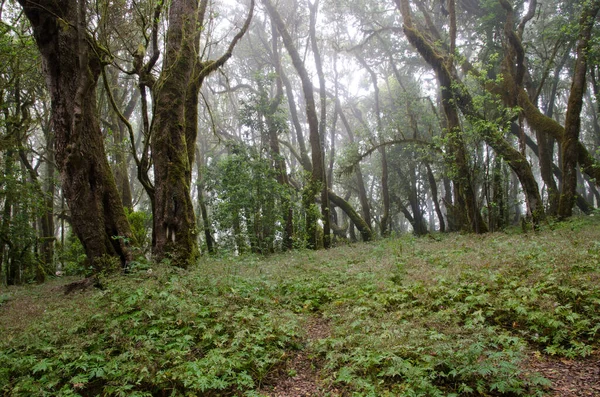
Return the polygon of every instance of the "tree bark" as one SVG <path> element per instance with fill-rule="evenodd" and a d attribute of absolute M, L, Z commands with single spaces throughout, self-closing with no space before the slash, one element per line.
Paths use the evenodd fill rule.
<path fill-rule="evenodd" d="M 596 0 L 586 4 L 582 13 L 579 25 L 581 30 L 579 34 L 574 74 L 568 101 L 563 139 L 561 143 L 561 150 L 562 158 L 561 169 L 563 176 L 563 180 L 557 214 L 559 218 L 566 218 L 572 216 L 572 209 L 576 199 L 578 152 L 579 137 L 581 122 L 581 113 L 586 82 L 588 47 L 591 37 L 591 33 L 596 16 L 600 10 L 600 1 Z"/>
<path fill-rule="evenodd" d="M 303 194 L 303 202 L 305 207 L 306 215 L 307 244 L 309 248 L 317 249 L 317 225 L 318 217 L 313 208 L 316 196 L 324 186 L 326 187 L 324 163 L 319 132 L 319 121 L 317 116 L 314 95 L 314 89 L 306 68 L 280 15 L 270 0 L 262 0 L 266 8 L 282 39 L 283 43 L 291 58 L 293 65 L 301 79 L 306 107 L 307 120 L 309 128 L 309 140 L 311 147 L 312 170 L 311 179 Z M 321 215 L 324 219 L 329 219 L 329 208 L 323 207 Z"/>
<path fill-rule="evenodd" d="M 64 193 L 72 215 L 72 223 L 74 231 L 82 243 L 90 263 L 98 272 L 107 262 L 99 259 L 105 256 L 114 256 L 119 258 L 123 267 L 131 257 L 125 241 L 131 233 L 107 159 L 97 116 L 96 97 L 96 87 L 101 68 L 100 49 L 93 48 L 86 31 L 85 2 L 43 0 L 39 1 L 19 0 L 33 28 L 35 40 L 42 56 L 47 85 L 52 101 L 52 123 L 56 136 L 56 161 L 60 174 Z"/>
<path fill-rule="evenodd" d="M 348 202 L 331 191 L 328 192 L 330 201 L 343 210 L 348 216 L 352 222 L 350 226 L 352 229 L 355 225 L 361 234 L 363 241 L 372 241 L 373 235 L 371 229 L 366 223 Z"/>
<path fill-rule="evenodd" d="M 438 195 L 438 191 L 436 181 L 430 165 L 426 162 L 425 164 L 427 171 L 428 180 L 431 192 L 431 195 L 435 210 L 439 221 L 440 227 L 440 232 L 445 232 L 446 230 L 445 221 L 439 204 Z"/>
<path fill-rule="evenodd" d="M 174 0 L 169 7 L 169 24 L 166 40 L 166 52 L 163 63 L 163 72 L 154 87 L 154 98 L 155 102 L 151 144 L 154 167 L 155 189 L 154 229 L 155 239 L 153 249 L 153 255 L 157 261 L 168 258 L 173 265 L 186 268 L 195 262 L 199 254 L 196 239 L 196 231 L 195 216 L 190 194 L 190 179 L 191 173 L 190 154 L 195 148 L 195 142 L 188 142 L 186 138 L 186 99 L 189 99 L 188 92 L 197 55 L 194 44 L 197 34 L 196 17 L 198 8 L 196 0 Z"/>
<path fill-rule="evenodd" d="M 309 35 L 320 87 L 320 114 L 318 136 L 319 134 L 319 150 L 321 153 L 321 184 L 320 189 L 322 221 L 323 221 L 323 244 L 326 249 L 330 247 L 331 243 L 331 217 L 328 193 L 327 174 L 325 164 L 325 152 L 326 120 L 327 109 L 326 102 L 326 95 L 325 76 L 323 70 L 322 62 L 316 36 L 316 16 L 319 4 L 319 0 L 315 0 L 314 5 L 309 2 L 310 16 L 310 20 Z"/>

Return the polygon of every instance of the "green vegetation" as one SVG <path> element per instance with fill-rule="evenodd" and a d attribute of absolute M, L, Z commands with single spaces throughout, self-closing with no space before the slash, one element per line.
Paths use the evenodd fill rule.
<path fill-rule="evenodd" d="M 276 170 L 271 167 L 270 162 L 265 153 L 240 145 L 233 145 L 229 148 L 230 154 L 217 163 L 213 169 L 208 170 L 207 188 L 213 194 L 210 203 L 213 209 L 212 217 L 220 233 L 219 245 L 224 249 L 244 253 L 249 251 L 256 253 L 266 253 L 273 252 L 276 247 L 281 245 L 281 238 L 276 242 L 276 234 L 282 234 L 284 221 L 279 210 L 282 202 L 289 199 L 291 193 L 290 189 L 279 184 L 276 179 Z"/>
<path fill-rule="evenodd" d="M 548 381 L 526 368 L 524 358 L 539 354 L 576 358 L 588 355 L 600 345 L 600 222 L 593 217 L 547 226 L 537 234 L 498 233 L 481 236 L 452 234 L 417 238 L 409 236 L 335 248 L 327 251 L 297 251 L 265 257 L 253 256 L 204 258 L 200 266 L 186 270 L 160 265 L 101 280 L 103 289 L 63 296 L 54 281 L 40 286 L 15 287 L 0 296 L 0 383 L 3 394 L 16 396 L 75 395 L 141 396 L 161 395 L 258 396 L 295 352 L 302 350 L 314 361 L 324 395 L 374 396 L 541 395 Z M 306 324 L 317 319 L 327 326 L 326 335 L 312 336 Z"/>

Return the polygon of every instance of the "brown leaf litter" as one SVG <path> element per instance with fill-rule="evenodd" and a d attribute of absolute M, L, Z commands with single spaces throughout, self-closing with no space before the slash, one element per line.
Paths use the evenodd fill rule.
<path fill-rule="evenodd" d="M 589 357 L 575 360 L 571 359 L 535 355 L 525 363 L 528 369 L 534 372 L 538 372 L 553 383 L 547 391 L 549 396 L 558 397 L 600 397 L 600 352 L 595 352 Z"/>

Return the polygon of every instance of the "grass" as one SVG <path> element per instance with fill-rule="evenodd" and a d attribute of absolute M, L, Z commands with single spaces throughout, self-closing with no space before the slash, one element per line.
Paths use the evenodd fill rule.
<path fill-rule="evenodd" d="M 299 251 L 262 258 L 255 256 L 207 258 L 188 272 L 159 265 L 103 280 L 104 289 L 63 296 L 57 288 L 61 281 L 0 291 L 0 388 L 5 395 L 26 396 L 185 396 L 260 396 L 261 386 L 268 383 L 295 351 L 305 350 L 317 364 L 323 395 L 373 396 L 542 395 L 548 381 L 523 367 L 523 360 L 532 353 L 577 358 L 592 354 L 599 347 L 600 313 L 600 222 L 594 217 L 554 225 L 536 234 L 498 233 L 481 236 L 452 234 L 418 239 L 410 236 L 339 247 L 326 251 Z M 328 323 L 329 334 L 308 345 L 305 323 L 317 317 Z"/>

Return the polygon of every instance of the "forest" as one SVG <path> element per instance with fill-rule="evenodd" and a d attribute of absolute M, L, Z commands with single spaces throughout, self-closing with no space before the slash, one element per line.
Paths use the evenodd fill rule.
<path fill-rule="evenodd" d="M 350 396 L 543 395 L 557 390 L 570 377 L 583 397 L 600 395 L 600 358 L 600 87 L 600 0 L 8 0 L 0 0 L 0 392 L 6 395 L 145 395 Z M 545 378 L 566 360 L 591 370 L 580 378 L 568 369 L 558 380 Z"/>
<path fill-rule="evenodd" d="M 600 202 L 599 119 L 598 33 L 595 27 L 599 5 L 595 2 L 480 1 L 310 2 L 253 3 L 175 1 L 70 3 L 2 2 L 1 144 L 2 154 L 0 257 L 4 284 L 18 284 L 60 271 L 75 272 L 78 266 L 97 272 L 109 267 L 126 267 L 140 255 L 187 269 L 203 255 L 220 252 L 266 254 L 298 248 L 327 248 L 339 242 L 362 241 L 406 233 L 418 235 L 441 232 L 487 233 L 516 224 L 534 230 L 548 218 L 567 219 L 575 213 L 591 214 Z"/>

